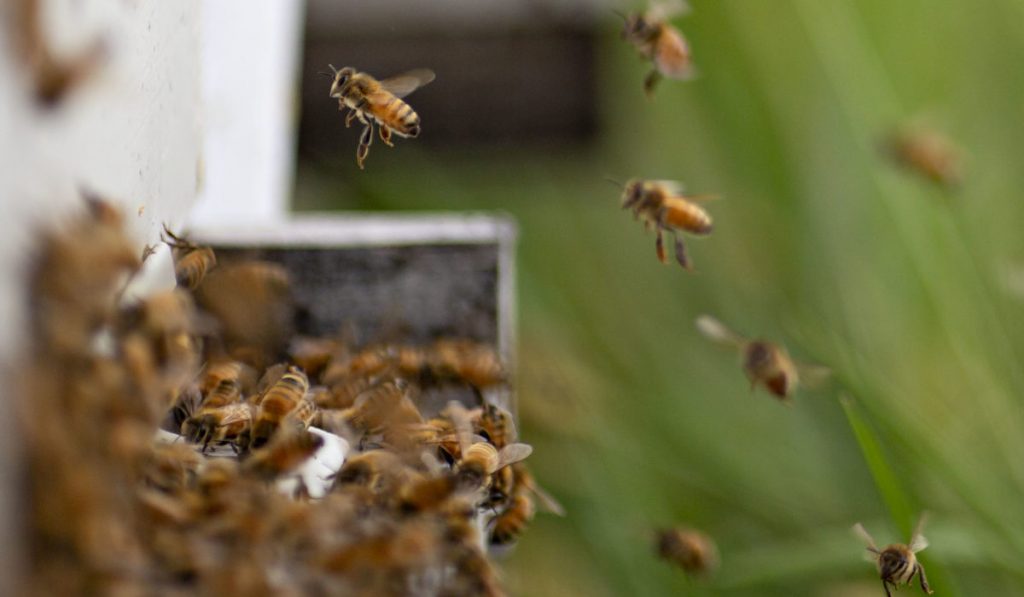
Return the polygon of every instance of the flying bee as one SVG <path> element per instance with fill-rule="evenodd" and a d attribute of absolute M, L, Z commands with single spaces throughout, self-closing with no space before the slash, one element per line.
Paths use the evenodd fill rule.
<path fill-rule="evenodd" d="M 325 441 L 322 437 L 304 430 L 293 428 L 285 428 L 274 435 L 271 440 L 252 452 L 243 462 L 241 469 L 245 472 L 266 480 L 271 480 L 293 470 L 317 452 Z"/>
<path fill-rule="evenodd" d="M 658 82 L 665 77 L 680 80 L 691 79 L 695 73 L 689 45 L 681 32 L 667 20 L 672 17 L 688 12 L 688 8 L 683 1 L 655 3 L 644 15 L 638 12 L 622 15 L 625 21 L 622 33 L 622 38 L 633 45 L 644 59 L 652 61 L 654 67 L 644 79 L 644 92 L 650 99 Z"/>
<path fill-rule="evenodd" d="M 696 575 L 706 575 L 712 573 L 717 567 L 719 562 L 717 549 L 713 540 L 705 534 L 695 530 L 684 528 L 672 528 L 655 531 L 655 548 L 658 556 L 682 568 L 686 573 Z"/>
<path fill-rule="evenodd" d="M 329 64 L 334 75 L 329 96 L 339 101 L 339 109 L 351 109 L 345 120 L 347 128 L 356 117 L 364 126 L 356 156 L 357 164 L 361 170 L 373 139 L 373 125 L 377 124 L 381 140 L 388 146 L 393 146 L 391 139 L 392 133 L 405 138 L 416 138 L 420 132 L 420 118 L 407 103 L 401 99 L 420 87 L 434 80 L 436 74 L 428 69 L 418 69 L 387 79 L 379 81 L 368 74 L 359 71 L 349 66 L 339 70 Z"/>
<path fill-rule="evenodd" d="M 461 486 L 478 489 L 487 488 L 493 474 L 507 466 L 523 460 L 532 453 L 532 447 L 522 443 L 510 443 L 499 450 L 480 436 L 473 436 L 469 414 L 461 404 L 453 401 L 449 405 L 447 410 L 453 422 L 458 439 L 460 452 L 456 467 L 456 474 Z"/>
<path fill-rule="evenodd" d="M 186 287 L 190 290 L 194 290 L 201 284 L 207 273 L 215 267 L 217 262 L 213 249 L 207 246 L 198 246 L 185 239 L 174 234 L 165 223 L 163 230 L 164 242 L 171 247 L 175 270 L 175 274 L 178 285 Z"/>
<path fill-rule="evenodd" d="M 915 575 L 919 575 L 920 588 L 927 594 L 933 593 L 928 584 L 924 569 L 915 554 L 928 547 L 928 541 L 921 533 L 926 517 L 922 515 L 912 534 L 908 544 L 891 544 L 880 550 L 876 545 L 873 539 L 860 522 L 853 526 L 854 533 L 866 544 L 868 553 L 867 558 L 875 563 L 887 597 L 891 597 L 890 586 L 897 590 L 900 584 L 910 585 Z"/>
<path fill-rule="evenodd" d="M 938 131 L 920 127 L 898 130 L 888 136 L 882 143 L 883 152 L 897 164 L 928 179 L 937 184 L 946 188 L 956 188 L 962 183 L 964 166 L 962 154 L 952 140 Z"/>
<path fill-rule="evenodd" d="M 622 198 L 621 207 L 632 211 L 634 218 L 639 218 L 647 229 L 656 228 L 656 253 L 661 263 L 668 263 L 664 246 L 663 235 L 670 232 L 675 240 L 675 256 L 678 263 L 686 270 L 692 270 L 692 266 L 687 255 L 685 246 L 679 233 L 684 232 L 700 236 L 709 235 L 713 228 L 712 218 L 697 202 L 714 198 L 714 195 L 684 195 L 682 185 L 673 181 L 655 181 L 635 179 L 626 183 Z"/>
<path fill-rule="evenodd" d="M 743 369 L 753 388 L 760 384 L 783 402 L 787 402 L 800 384 L 815 386 L 823 382 L 831 373 L 828 368 L 794 361 L 783 346 L 764 340 L 749 340 L 731 330 L 716 319 L 707 315 L 702 315 L 696 319 L 696 326 L 703 335 L 716 342 L 737 350 L 741 355 Z"/>
<path fill-rule="evenodd" d="M 251 447 L 258 448 L 266 444 L 285 419 L 303 405 L 305 396 L 309 389 L 309 381 L 304 372 L 293 366 L 275 383 L 269 387 L 259 400 L 258 409 L 253 421 L 251 432 Z"/>

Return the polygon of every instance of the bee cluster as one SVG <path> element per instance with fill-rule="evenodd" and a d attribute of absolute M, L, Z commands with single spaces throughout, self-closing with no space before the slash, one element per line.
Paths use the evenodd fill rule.
<path fill-rule="evenodd" d="M 125 306 L 119 302 L 126 281 L 139 271 L 143 260 L 126 234 L 121 214 L 101 199 L 89 199 L 87 211 L 45 237 L 31 271 L 32 350 L 19 384 L 25 432 L 30 592 L 80 594 L 118 592 L 244 594 L 502 595 L 489 549 L 514 543 L 535 514 L 535 501 L 555 512 L 562 508 L 536 485 L 523 461 L 533 450 L 518 440 L 512 415 L 486 396 L 508 384 L 505 368 L 493 347 L 469 340 L 444 336 L 426 344 L 383 343 L 358 346 L 345 337 L 301 337 L 290 324 L 295 310 L 287 269 L 268 261 L 217 260 L 212 251 L 165 232 L 175 258 L 178 286 Z M 476 404 L 452 402 L 438 412 L 423 412 L 417 398 L 425 389 L 446 385 L 471 387 Z M 297 472 L 310 459 L 330 460 L 322 451 L 329 442 L 347 458 L 313 481 Z"/>

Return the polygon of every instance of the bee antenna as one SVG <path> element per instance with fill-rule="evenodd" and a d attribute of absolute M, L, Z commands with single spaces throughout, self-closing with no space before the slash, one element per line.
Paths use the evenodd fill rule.
<path fill-rule="evenodd" d="M 628 21 L 628 18 L 626 14 L 618 10 L 612 8 L 611 12 L 619 17 L 624 21 Z"/>
<path fill-rule="evenodd" d="M 625 186 L 624 184 L 610 177 L 604 177 L 604 181 L 605 180 L 614 185 L 617 187 L 621 188 Z"/>

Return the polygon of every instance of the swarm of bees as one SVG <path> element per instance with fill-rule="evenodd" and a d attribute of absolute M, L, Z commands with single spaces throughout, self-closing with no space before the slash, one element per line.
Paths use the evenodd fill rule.
<path fill-rule="evenodd" d="M 921 590 L 927 594 L 933 594 L 926 577 L 925 571 L 915 554 L 925 549 L 928 545 L 927 539 L 921 534 L 926 517 L 922 514 L 907 544 L 891 544 L 880 550 L 876 545 L 872 537 L 859 522 L 853 528 L 854 533 L 863 540 L 867 547 L 866 558 L 875 563 L 887 597 L 891 597 L 890 586 L 897 590 L 901 584 L 910 585 L 916 575 L 919 579 Z"/>
<path fill-rule="evenodd" d="M 489 549 L 515 544 L 539 508 L 562 514 L 563 508 L 537 485 L 524 463 L 533 448 L 519 441 L 512 415 L 485 395 L 507 383 L 507 375 L 494 348 L 467 339 L 442 337 L 426 345 L 385 343 L 356 347 L 343 337 L 291 337 L 280 343 L 238 333 L 210 307 L 221 304 L 221 293 L 245 296 L 253 312 L 290 309 L 290 293 L 253 291 L 288 283 L 287 273 L 266 262 L 217 263 L 211 251 L 166 231 L 165 236 L 173 246 L 178 287 L 133 304 L 118 304 L 118 290 L 142 265 L 118 211 L 101 199 L 90 199 L 86 210 L 62 231 L 47 234 L 34 264 L 31 287 L 34 347 L 22 378 L 30 479 L 32 569 L 27 592 L 98 593 L 275 593 L 409 595 L 503 595 Z M 329 477 L 321 497 L 295 471 L 317 455 L 332 433 L 348 446 L 347 460 Z M 477 404 L 450 403 L 438 412 L 422 411 L 418 399 L 426 387 L 453 384 L 471 387 Z M 254 287 L 221 285 L 215 278 L 243 265 L 249 274 L 231 279 Z M 285 493 L 283 479 L 295 481 Z"/>

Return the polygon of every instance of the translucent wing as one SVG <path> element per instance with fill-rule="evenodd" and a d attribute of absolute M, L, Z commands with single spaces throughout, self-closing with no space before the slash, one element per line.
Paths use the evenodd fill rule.
<path fill-rule="evenodd" d="M 563 505 L 555 498 L 546 492 L 545 490 L 534 483 L 530 483 L 528 487 L 534 494 L 542 508 L 558 516 L 566 516 L 566 511 Z"/>
<path fill-rule="evenodd" d="M 690 8 L 685 0 L 662 0 L 659 2 L 653 3 L 645 15 L 646 20 L 653 23 L 689 13 Z"/>
<path fill-rule="evenodd" d="M 869 551 L 877 554 L 879 551 L 872 537 L 866 530 L 861 523 L 857 522 L 851 529 L 854 534 L 865 543 Z M 875 558 L 871 558 L 872 562 Z"/>
<path fill-rule="evenodd" d="M 434 80 L 436 75 L 431 69 L 416 69 L 381 81 L 381 85 L 392 94 L 399 98 L 403 97 L 411 93 L 418 88 L 429 83 Z"/>
<path fill-rule="evenodd" d="M 706 337 L 716 342 L 726 345 L 737 347 L 742 346 L 746 341 L 743 337 L 733 331 L 712 316 L 706 315 L 702 315 L 696 319 L 695 324 L 698 330 Z"/>
<path fill-rule="evenodd" d="M 928 540 L 921 534 L 928 516 L 927 513 L 923 513 L 920 518 L 910 538 L 909 548 L 912 552 L 916 553 L 925 549 L 929 544 Z"/>
<path fill-rule="evenodd" d="M 679 181 L 669 180 L 650 180 L 649 183 L 660 186 L 669 194 L 672 195 L 681 196 L 685 191 L 685 185 Z"/>
<path fill-rule="evenodd" d="M 820 365 L 799 362 L 796 365 L 801 385 L 806 388 L 810 389 L 814 389 L 822 387 L 831 378 L 832 372 L 830 368 Z"/>
<path fill-rule="evenodd" d="M 717 194 L 707 193 L 700 194 L 690 195 L 685 195 L 684 198 L 689 201 L 694 202 L 703 202 L 716 200 L 721 199 L 721 195 Z"/>
<path fill-rule="evenodd" d="M 521 443 L 515 443 L 505 446 L 499 453 L 499 469 L 511 464 L 521 461 L 528 457 L 532 452 L 532 446 Z"/>

